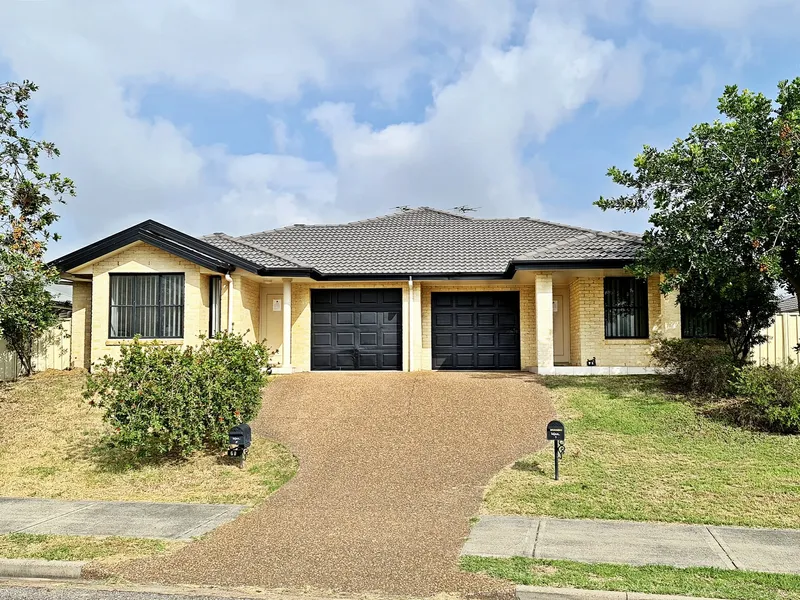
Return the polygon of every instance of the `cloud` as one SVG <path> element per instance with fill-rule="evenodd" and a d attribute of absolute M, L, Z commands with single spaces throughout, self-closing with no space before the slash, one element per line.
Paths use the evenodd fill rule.
<path fill-rule="evenodd" d="M 646 12 L 654 22 L 668 23 L 684 27 L 727 31 L 746 30 L 750 32 L 769 26 L 771 34 L 778 32 L 796 34 L 796 23 L 800 15 L 800 4 L 795 0 L 645 0 Z"/>
<path fill-rule="evenodd" d="M 535 181 L 522 156 L 526 145 L 541 142 L 586 103 L 594 102 L 605 107 L 626 105 L 639 96 L 643 81 L 642 55 L 635 45 L 619 47 L 612 41 L 591 37 L 580 19 L 567 19 L 557 11 L 536 10 L 529 19 L 522 43 L 505 48 L 487 44 L 456 81 L 439 90 L 424 122 L 395 124 L 379 129 L 354 121 L 354 107 L 339 103 L 324 103 L 311 113 L 311 118 L 328 135 L 336 156 L 338 173 L 338 197 L 353 213 L 361 206 L 378 203 L 381 210 L 403 204 L 424 204 L 445 208 L 465 204 L 482 207 L 482 214 L 533 214 L 539 211 Z"/>

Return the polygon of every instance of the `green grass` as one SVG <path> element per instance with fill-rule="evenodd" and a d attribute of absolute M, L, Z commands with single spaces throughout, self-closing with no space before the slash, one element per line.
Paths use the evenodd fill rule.
<path fill-rule="evenodd" d="M 186 544 L 159 540 L 132 538 L 40 535 L 16 533 L 12 534 L 0 535 L 0 557 L 19 559 L 23 558 L 51 560 L 88 561 L 100 559 L 118 560 L 148 556 L 173 550 Z"/>
<path fill-rule="evenodd" d="M 669 594 L 743 600 L 783 600 L 800 599 L 800 576 L 705 568 L 684 569 L 662 566 L 635 567 L 626 565 L 598 564 L 588 564 L 565 561 L 539 560 L 519 557 L 515 558 L 489 558 L 469 556 L 461 559 L 462 570 L 481 573 L 526 585 L 662 594 Z"/>
<path fill-rule="evenodd" d="M 543 382 L 555 392 L 557 408 L 566 427 L 566 455 L 561 464 L 561 481 L 553 481 L 552 447 L 522 459 L 497 475 L 485 493 L 484 513 L 540 515 L 568 518 L 596 518 L 794 528 L 800 527 L 800 436 L 780 436 L 749 431 L 707 416 L 702 407 L 665 391 L 665 380 L 658 377 L 544 377 Z"/>

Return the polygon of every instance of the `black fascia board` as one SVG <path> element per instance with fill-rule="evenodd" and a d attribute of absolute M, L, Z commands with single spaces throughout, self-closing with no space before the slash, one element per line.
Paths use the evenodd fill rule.
<path fill-rule="evenodd" d="M 90 262 L 135 242 L 142 241 L 197 264 L 219 272 L 228 272 L 238 267 L 256 273 L 262 268 L 258 265 L 215 247 L 203 241 L 184 234 L 154 221 L 148 220 L 105 238 L 52 261 L 49 264 L 63 272 Z"/>
<path fill-rule="evenodd" d="M 595 260 L 565 261 L 547 261 L 535 262 L 531 261 L 521 262 L 513 262 L 512 267 L 516 270 L 567 270 L 588 269 L 611 268 L 625 268 L 631 265 L 633 261 L 628 259 L 599 259 Z"/>

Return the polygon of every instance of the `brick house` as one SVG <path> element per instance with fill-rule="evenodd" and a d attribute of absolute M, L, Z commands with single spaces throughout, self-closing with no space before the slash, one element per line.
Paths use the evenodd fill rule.
<path fill-rule="evenodd" d="M 542 373 L 639 373 L 651 370 L 650 354 L 655 336 L 680 337 L 682 316 L 674 298 L 660 295 L 657 277 L 637 281 L 625 270 L 642 241 L 629 233 L 593 231 L 534 219 L 479 219 L 423 207 L 372 219 L 337 225 L 298 225 L 237 237 L 218 233 L 197 239 L 150 220 L 80 249 L 53 262 L 73 285 L 72 365 L 86 368 L 105 355 L 114 355 L 136 335 L 169 344 L 193 345 L 223 329 L 244 333 L 251 341 L 262 341 L 275 351 L 276 373 L 315 370 L 521 370 Z M 588 370 L 586 364 L 593 358 L 597 366 Z"/>

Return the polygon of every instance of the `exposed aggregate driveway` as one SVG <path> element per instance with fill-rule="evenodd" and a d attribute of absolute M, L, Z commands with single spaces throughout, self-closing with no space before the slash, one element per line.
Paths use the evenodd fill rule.
<path fill-rule="evenodd" d="M 532 375 L 520 373 L 418 373 L 309 373 L 280 377 L 268 387 L 263 408 L 253 424 L 255 434 L 284 442 L 300 459 L 300 468 L 296 477 L 260 506 L 170 557 L 141 560 L 122 566 L 122 575 L 132 580 L 274 588 L 311 588 L 349 592 L 380 591 L 391 594 L 430 595 L 442 592 L 511 596 L 511 587 L 487 577 L 459 572 L 458 555 L 469 530 L 469 519 L 478 512 L 484 487 L 496 472 L 519 457 L 543 447 L 545 423 L 555 414 L 547 392 Z"/>

